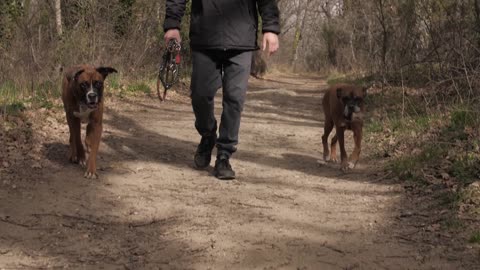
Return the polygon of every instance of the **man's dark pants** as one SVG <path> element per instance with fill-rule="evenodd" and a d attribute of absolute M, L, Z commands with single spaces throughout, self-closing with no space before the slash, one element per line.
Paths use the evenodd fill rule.
<path fill-rule="evenodd" d="M 252 51 L 198 50 L 194 50 L 192 54 L 193 69 L 192 74 L 191 91 L 192 105 L 196 119 L 195 126 L 201 136 L 216 136 L 217 124 L 214 113 L 214 96 L 219 88 L 223 88 L 223 110 L 220 123 L 219 136 L 217 140 L 217 155 L 226 155 L 229 157 L 236 151 L 242 110 L 244 105 L 251 65 Z"/>

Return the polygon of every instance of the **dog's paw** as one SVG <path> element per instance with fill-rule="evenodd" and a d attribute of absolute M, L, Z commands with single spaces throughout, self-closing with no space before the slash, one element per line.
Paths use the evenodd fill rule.
<path fill-rule="evenodd" d="M 318 162 L 317 163 L 320 165 L 326 165 L 327 163 L 327 161 L 326 161 L 323 159 L 324 160 L 320 159 L 316 161 Z"/>
<path fill-rule="evenodd" d="M 72 163 L 78 163 L 78 158 L 75 156 L 71 156 L 67 159 Z"/>
<path fill-rule="evenodd" d="M 72 156 L 68 158 L 71 163 L 78 164 L 83 168 L 87 167 L 86 166 L 86 160 L 85 158 L 81 158 L 77 156 Z"/>
<path fill-rule="evenodd" d="M 85 178 L 88 179 L 96 179 L 98 178 L 98 174 L 95 172 L 91 172 L 87 170 L 84 175 Z"/>
<path fill-rule="evenodd" d="M 348 168 L 350 169 L 354 169 L 356 165 L 356 163 L 354 162 L 348 162 Z"/>
<path fill-rule="evenodd" d="M 334 156 L 330 158 L 330 162 L 335 163 L 336 163 L 340 160 L 336 159 L 338 158 Z"/>
<path fill-rule="evenodd" d="M 348 162 L 342 162 L 341 166 L 341 170 L 342 172 L 346 172 L 350 169 L 351 169 Z"/>
<path fill-rule="evenodd" d="M 78 162 L 79 165 L 83 168 L 87 167 L 86 166 L 86 160 L 84 159 L 80 159 Z"/>

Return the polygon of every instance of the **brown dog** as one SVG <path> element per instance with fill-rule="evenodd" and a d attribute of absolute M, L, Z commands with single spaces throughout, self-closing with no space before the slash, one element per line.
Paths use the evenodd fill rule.
<path fill-rule="evenodd" d="M 325 116 L 324 133 L 322 137 L 322 141 L 324 150 L 324 160 L 337 162 L 336 147 L 337 141 L 339 142 L 341 154 L 341 168 L 344 172 L 349 169 L 353 169 L 358 161 L 361 150 L 362 132 L 363 126 L 364 100 L 366 94 L 367 88 L 344 84 L 339 84 L 328 89 L 323 98 L 323 107 Z M 355 146 L 349 160 L 347 160 L 347 154 L 345 148 L 344 134 L 347 129 L 352 130 L 354 135 L 354 140 Z M 334 126 L 336 129 L 336 133 L 331 142 L 331 153 L 329 152 L 328 141 L 328 137 Z"/>
<path fill-rule="evenodd" d="M 96 179 L 98 175 L 96 171 L 96 159 L 102 132 L 103 106 L 103 98 L 104 80 L 109 74 L 117 71 L 110 67 L 95 67 L 88 65 L 77 65 L 69 68 L 65 71 L 62 88 L 62 97 L 70 134 L 69 144 L 70 144 L 69 160 L 74 163 L 78 163 L 83 166 L 88 166 L 84 176 L 90 179 Z M 81 122 L 87 123 L 85 142 L 86 151 L 89 155 L 87 162 L 86 156 L 81 139 Z"/>

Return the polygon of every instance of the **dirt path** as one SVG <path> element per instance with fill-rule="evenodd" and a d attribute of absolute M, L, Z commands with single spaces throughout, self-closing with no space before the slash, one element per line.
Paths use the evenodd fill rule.
<path fill-rule="evenodd" d="M 199 139 L 193 128 L 193 116 L 188 102 L 173 101 L 159 105 L 156 100 L 142 99 L 125 106 L 116 104 L 107 110 L 106 124 L 99 162 L 101 179 L 97 181 L 88 181 L 82 178 L 83 170 L 66 162 L 66 129 L 62 126 L 51 142 L 44 145 L 49 164 L 23 180 L 21 187 L 0 190 L 0 269 L 32 269 L 55 268 L 78 269 L 467 269 L 460 259 L 449 254 L 447 247 L 433 243 L 417 243 L 407 236 L 422 229 L 405 222 L 407 203 L 402 187 L 370 177 L 366 159 L 354 173 L 340 174 L 337 165 L 319 165 L 322 125 L 320 103 L 324 82 L 317 78 L 300 78 L 277 76 L 264 81 L 252 80 L 242 124 L 239 150 L 232 162 L 238 176 L 238 181 L 220 182 L 205 172 L 192 169 L 192 156 Z"/>

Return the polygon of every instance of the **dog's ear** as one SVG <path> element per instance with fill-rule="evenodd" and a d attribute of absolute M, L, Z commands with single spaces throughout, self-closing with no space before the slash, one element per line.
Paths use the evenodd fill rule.
<path fill-rule="evenodd" d="M 100 73 L 103 77 L 104 79 L 111 73 L 115 73 L 119 72 L 115 69 L 110 67 L 99 67 L 95 69 L 97 70 L 96 71 Z"/>
<path fill-rule="evenodd" d="M 342 94 L 342 88 L 337 88 L 336 90 L 337 98 L 341 98 Z"/>
<path fill-rule="evenodd" d="M 76 81 L 77 81 L 79 76 L 86 70 L 82 69 L 78 71 L 74 74 L 73 78 L 75 82 Z"/>

